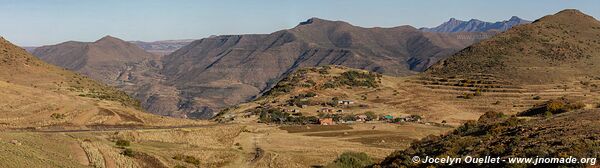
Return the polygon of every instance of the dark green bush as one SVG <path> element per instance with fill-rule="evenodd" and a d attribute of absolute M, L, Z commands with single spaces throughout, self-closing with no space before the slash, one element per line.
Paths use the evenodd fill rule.
<path fill-rule="evenodd" d="M 476 95 L 472 93 L 463 93 L 463 95 L 457 97 L 460 98 L 467 99 L 471 99 Z"/>
<path fill-rule="evenodd" d="M 319 74 L 325 74 L 323 75 L 328 74 L 329 74 L 329 69 L 330 69 L 332 68 L 328 66 L 324 66 L 322 67 L 318 70 Z"/>
<path fill-rule="evenodd" d="M 309 92 L 304 95 L 306 97 L 312 97 L 316 96 L 316 93 L 312 92 Z"/>
<path fill-rule="evenodd" d="M 178 154 L 174 156 L 173 159 L 181 161 L 195 165 L 200 165 L 200 160 L 192 156 L 185 155 L 181 154 Z"/>
<path fill-rule="evenodd" d="M 314 116 L 304 116 L 300 114 L 296 115 L 291 115 L 290 113 L 282 111 L 281 109 L 275 108 L 264 108 L 260 107 L 249 111 L 253 112 L 252 113 L 259 116 L 259 122 L 263 123 L 267 123 L 290 124 L 317 124 L 318 122 L 318 118 Z"/>
<path fill-rule="evenodd" d="M 551 100 L 538 105 L 537 106 L 517 114 L 519 116 L 551 116 L 551 114 L 557 114 L 584 108 L 586 104 L 579 102 L 568 100 L 564 98 L 560 98 L 560 99 Z"/>
<path fill-rule="evenodd" d="M 367 153 L 361 152 L 344 152 L 336 159 L 331 163 L 326 166 L 326 167 L 337 168 L 360 168 L 368 166 L 374 163 L 371 157 L 366 154 Z"/>
<path fill-rule="evenodd" d="M 63 119 L 67 116 L 65 114 L 53 113 L 52 115 L 51 113 L 51 118 L 58 119 Z"/>
<path fill-rule="evenodd" d="M 378 117 L 376 115 L 375 113 L 371 111 L 366 111 L 368 112 L 365 112 L 366 117 L 367 115 L 368 120 L 373 120 Z"/>
<path fill-rule="evenodd" d="M 378 86 L 377 83 L 376 78 L 377 80 L 377 75 L 371 72 L 367 73 L 355 71 L 351 70 L 353 71 L 348 71 L 343 73 L 339 76 L 337 80 L 342 84 L 349 86 L 361 86 L 370 87 L 374 88 Z"/>
<path fill-rule="evenodd" d="M 119 146 L 125 147 L 126 146 L 130 146 L 130 141 L 120 139 L 116 141 L 116 145 Z"/>
<path fill-rule="evenodd" d="M 125 156 L 131 157 L 135 156 L 135 152 L 131 149 L 130 148 L 126 148 L 120 153 Z"/>

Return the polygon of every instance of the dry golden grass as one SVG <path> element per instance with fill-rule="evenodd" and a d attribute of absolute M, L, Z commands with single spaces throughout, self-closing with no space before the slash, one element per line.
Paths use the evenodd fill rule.
<path fill-rule="evenodd" d="M 120 103 L 112 101 L 102 100 L 78 96 L 73 93 L 61 93 L 58 91 L 50 91 L 43 89 L 24 86 L 0 81 L 0 115 L 0 128 L 15 128 L 38 127 L 44 127 L 80 129 L 86 126 L 95 125 L 121 125 L 144 126 L 158 126 L 199 125 L 207 122 L 168 118 L 144 113 L 135 108 L 124 106 Z M 62 117 L 53 117 L 54 114 L 60 114 Z"/>
<path fill-rule="evenodd" d="M 88 165 L 94 167 L 148 167 L 151 160 L 153 167 L 173 167 L 177 165 L 192 167 L 198 166 L 203 167 L 304 167 L 326 164 L 345 151 L 363 151 L 376 158 L 381 159 L 395 150 L 405 148 L 410 141 L 431 134 L 441 134 L 451 128 L 438 127 L 415 124 L 401 125 L 400 124 L 362 124 L 350 125 L 351 129 L 314 129 L 309 132 L 290 133 L 275 126 L 260 124 L 229 124 L 192 128 L 139 130 L 50 133 L 26 132 L 0 133 L 3 149 L 13 152 L 3 154 L 3 159 L 18 160 L 2 167 L 18 167 L 24 165 L 33 165 L 33 167 L 44 167 L 44 165 L 55 165 L 52 167 L 84 167 Z M 117 139 L 127 140 L 131 142 L 131 146 L 125 147 L 132 149 L 137 155 L 133 157 L 125 156 L 119 153 L 124 150 L 114 144 Z M 190 156 L 198 160 L 197 165 L 172 158 L 177 155 L 183 155 Z M 17 139 L 24 144 L 19 146 L 8 143 L 8 137 Z M 262 149 L 263 153 L 259 156 L 255 156 L 256 148 Z M 31 153 L 28 155 L 15 155 L 11 153 Z M 67 147 L 70 143 L 80 148 Z M 89 163 L 80 163 L 82 157 Z M 351 132 L 344 136 L 347 131 Z"/>
<path fill-rule="evenodd" d="M 54 134 L 32 133 L 14 133 L 0 132 L 0 167 L 10 168 L 17 167 L 30 167 L 34 168 L 51 167 L 88 167 L 79 163 L 76 154 L 79 152 L 73 152 L 73 150 L 82 150 L 69 147 L 74 144 L 78 146 L 78 142 L 64 135 Z M 11 141 L 19 143 L 16 144 L 12 143 Z"/>
<path fill-rule="evenodd" d="M 203 122 L 167 118 L 148 114 L 141 111 L 138 102 L 123 92 L 61 68 L 47 64 L 18 47 L 5 40 L 0 38 L 0 86 L 0 129 L 29 128 L 60 128 L 81 129 L 89 126 L 104 125 L 113 126 L 117 125 L 134 126 L 165 126 L 198 125 L 203 124 Z"/>
<path fill-rule="evenodd" d="M 106 167 L 105 163 L 105 159 L 104 157 L 97 147 L 93 143 L 85 141 L 81 141 L 81 146 L 84 150 L 89 161 L 89 165 L 93 167 Z"/>
<path fill-rule="evenodd" d="M 326 107 L 345 111 L 341 114 L 361 114 L 371 111 L 379 115 L 405 116 L 414 114 L 422 116 L 425 122 L 432 122 L 441 123 L 445 121 L 448 125 L 457 126 L 468 120 L 477 120 L 484 112 L 495 111 L 510 114 L 514 114 L 529 108 L 539 103 L 564 96 L 575 99 L 581 100 L 590 105 L 596 104 L 600 95 L 596 90 L 600 90 L 600 80 L 590 79 L 552 84 L 536 85 L 515 85 L 490 77 L 478 80 L 469 80 L 458 77 L 452 78 L 440 78 L 424 76 L 394 77 L 383 75 L 381 79 L 380 86 L 376 88 L 348 87 L 338 87 L 334 89 L 323 89 L 311 87 L 296 87 L 287 93 L 271 96 L 267 96 L 252 102 L 242 104 L 225 112 L 222 116 L 234 116 L 234 123 L 240 123 L 257 122 L 257 117 L 246 118 L 242 117 L 246 110 L 255 108 L 259 106 L 267 106 L 285 109 L 299 109 L 303 116 L 317 115 L 317 110 Z M 302 108 L 295 106 L 288 106 L 286 102 L 294 96 L 314 91 L 318 97 L 308 98 L 315 102 L 328 102 L 334 97 L 344 100 L 351 100 L 356 103 L 347 107 L 343 106 L 331 107 L 318 104 Z M 319 85 L 330 79 L 330 76 L 334 76 L 353 69 L 333 65 L 328 74 L 324 75 L 309 71 L 300 81 L 313 80 Z M 459 97 L 467 93 L 474 94 L 479 90 L 481 95 L 466 99 Z M 367 107 L 356 107 L 361 104 Z M 537 95 L 540 99 L 534 99 Z"/>

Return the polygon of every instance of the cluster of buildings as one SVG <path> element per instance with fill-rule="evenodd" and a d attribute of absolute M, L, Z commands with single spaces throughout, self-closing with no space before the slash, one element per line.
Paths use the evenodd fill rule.
<path fill-rule="evenodd" d="M 379 121 L 384 122 L 392 123 L 409 122 L 419 122 L 421 121 L 421 117 L 417 115 L 413 115 L 401 117 L 393 117 L 392 115 L 378 116 L 375 118 L 369 118 L 367 115 L 363 114 L 358 114 L 360 115 L 355 115 L 355 120 L 351 121 L 353 120 L 348 121 L 340 120 L 336 122 L 333 118 L 329 117 L 319 119 L 319 124 L 322 125 L 334 125 L 339 123 L 346 124 L 351 124 L 355 122 Z"/>

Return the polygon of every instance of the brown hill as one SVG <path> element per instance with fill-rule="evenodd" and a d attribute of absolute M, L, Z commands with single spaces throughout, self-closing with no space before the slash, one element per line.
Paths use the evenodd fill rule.
<path fill-rule="evenodd" d="M 164 68 L 162 72 L 165 76 L 168 84 L 174 86 L 181 91 L 181 102 L 177 105 L 180 110 L 190 112 L 204 117 L 212 115 L 216 109 L 246 101 L 268 90 L 278 81 L 297 68 L 333 64 L 368 70 L 396 76 L 403 76 L 413 74 L 426 68 L 438 60 L 447 56 L 480 39 L 485 38 L 494 33 L 435 33 L 423 32 L 409 26 L 405 26 L 389 28 L 363 28 L 339 21 L 329 21 L 316 18 L 312 18 L 291 29 L 278 31 L 270 34 L 234 35 L 212 37 L 195 41 L 173 53 L 164 57 Z"/>
<path fill-rule="evenodd" d="M 561 98 L 537 104 L 511 117 L 495 112 L 486 113 L 476 122 L 468 122 L 454 131 L 446 135 L 428 137 L 414 143 L 407 149 L 393 153 L 376 167 L 539 167 L 586 167 L 590 164 L 559 164 L 543 165 L 523 164 L 517 165 L 506 162 L 498 164 L 457 164 L 453 165 L 429 164 L 415 164 L 410 159 L 415 156 L 444 157 L 486 156 L 499 157 L 508 161 L 510 157 L 533 157 L 546 158 L 550 157 L 567 158 L 571 156 L 577 158 L 598 158 L 598 137 L 600 130 L 598 119 L 597 98 L 589 94 L 597 94 L 598 69 L 595 65 L 600 62 L 599 55 L 600 42 L 596 40 L 600 35 L 600 22 L 576 10 L 564 10 L 556 14 L 543 17 L 528 25 L 519 26 L 469 47 L 449 58 L 436 64 L 426 71 L 426 75 L 433 75 L 432 83 L 446 87 L 450 85 L 448 81 L 461 81 L 456 86 L 471 86 L 484 90 L 491 87 L 485 85 L 492 83 L 502 83 L 513 88 L 526 89 L 539 88 L 532 92 L 523 90 L 518 92 L 565 94 L 575 92 L 577 102 L 570 102 L 571 98 Z M 539 100 L 541 96 L 534 96 L 529 100 Z M 553 86 L 542 90 L 539 86 Z M 501 108 L 501 112 L 509 111 Z"/>
<path fill-rule="evenodd" d="M 162 81 L 163 77 L 159 72 L 162 66 L 159 56 L 147 52 L 135 45 L 111 36 L 107 36 L 94 42 L 67 42 L 55 45 L 39 47 L 32 53 L 44 61 L 72 70 L 117 88 L 128 93 L 136 99 L 141 100 L 141 104 L 144 109 L 156 114 L 166 115 L 181 116 L 180 113 L 176 113 L 177 109 L 176 105 L 179 101 L 179 97 L 177 89 L 164 85 Z"/>
<path fill-rule="evenodd" d="M 461 75 L 473 78 L 480 74 L 491 75 L 501 79 L 515 83 L 525 83 L 529 84 L 561 82 L 587 78 L 597 78 L 600 70 L 597 66 L 600 62 L 600 23 L 595 19 L 576 10 L 565 10 L 552 15 L 546 16 L 530 24 L 518 26 L 505 32 L 473 45 L 438 63 L 427 70 L 427 74 L 447 77 Z"/>
<path fill-rule="evenodd" d="M 37 56 L 41 59 L 49 63 L 63 67 L 80 73 L 107 84 L 114 85 L 119 85 L 134 79 L 132 72 L 148 69 L 157 68 L 161 64 L 157 62 L 158 56 L 147 52 L 135 45 L 110 36 L 106 36 L 94 42 L 77 42 L 71 41 L 55 45 L 38 47 L 34 50 L 33 55 Z"/>
<path fill-rule="evenodd" d="M 50 127 L 71 127 L 103 125 L 165 125 L 174 124 L 166 122 L 175 119 L 165 119 L 152 115 L 144 113 L 139 110 L 139 102 L 122 92 L 89 79 L 46 63 L 34 57 L 22 49 L 1 38 L 0 39 L 0 113 L 0 128 Z M 182 123 L 191 123 L 182 119 Z"/>
<path fill-rule="evenodd" d="M 437 136 L 430 136 L 414 143 L 407 149 L 393 153 L 375 167 L 484 167 L 513 167 L 517 165 L 521 167 L 588 167 L 590 163 L 570 164 L 566 163 L 546 164 L 510 164 L 509 158 L 521 157 L 540 158 L 567 158 L 571 156 L 575 158 L 597 158 L 600 144 L 597 137 L 600 136 L 600 117 L 598 108 L 591 110 L 579 110 L 547 117 L 538 118 L 527 120 L 492 112 L 487 113 L 476 122 L 468 122 L 447 135 Z M 445 164 L 431 164 L 415 163 L 410 159 L 415 156 L 441 158 L 449 157 L 454 158 L 469 156 L 476 157 L 490 156 L 494 158 L 498 157 L 507 161 L 496 164 L 475 164 L 459 163 L 451 165 Z"/>

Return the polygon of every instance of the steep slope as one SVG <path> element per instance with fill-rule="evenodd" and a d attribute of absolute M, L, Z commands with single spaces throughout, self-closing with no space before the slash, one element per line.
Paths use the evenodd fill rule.
<path fill-rule="evenodd" d="M 507 20 L 501 21 L 493 23 L 491 22 L 487 22 L 475 19 L 470 19 L 472 20 L 466 21 L 459 20 L 452 18 L 448 21 L 436 27 L 430 28 L 421 28 L 420 30 L 427 32 L 475 32 L 498 31 L 505 31 L 513 27 L 518 25 L 531 23 L 531 21 L 524 20 L 518 17 L 514 16 Z"/>
<path fill-rule="evenodd" d="M 414 143 L 407 149 L 393 153 L 375 167 L 480 167 L 536 167 L 588 167 L 593 163 L 575 163 L 533 164 L 521 164 L 511 163 L 510 158 L 576 158 L 579 162 L 580 158 L 599 158 L 600 142 L 597 137 L 600 136 L 600 117 L 598 108 L 592 110 L 578 110 L 549 117 L 526 120 L 507 116 L 500 113 L 490 112 L 483 116 L 476 122 L 468 122 L 447 135 L 437 136 L 430 136 Z M 489 156 L 493 158 L 500 157 L 503 161 L 496 164 L 458 163 L 450 165 L 446 164 L 435 164 L 415 163 L 411 160 L 414 156 L 440 158 L 463 158 L 467 156 L 478 157 Z"/>
<path fill-rule="evenodd" d="M 166 55 L 171 53 L 184 46 L 185 46 L 194 41 L 195 40 L 189 39 L 186 39 L 182 40 L 171 40 L 155 41 L 151 42 L 137 41 L 129 41 L 129 42 L 134 44 L 145 50 L 145 51 L 159 55 Z"/>
<path fill-rule="evenodd" d="M 41 59 L 49 63 L 75 71 L 110 85 L 116 85 L 123 84 L 131 80 L 135 80 L 135 75 L 131 73 L 142 71 L 148 69 L 159 68 L 158 56 L 147 52 L 135 45 L 110 36 L 106 36 L 92 43 L 84 42 L 76 42 L 72 41 L 50 46 L 45 46 L 39 47 L 34 50 L 33 55 L 37 56 Z"/>
<path fill-rule="evenodd" d="M 576 10 L 564 10 L 556 14 L 543 17 L 530 24 L 516 27 L 505 32 L 471 46 L 444 60 L 439 62 L 426 71 L 427 74 L 447 77 L 461 75 L 474 78 L 479 74 L 491 75 L 503 80 L 515 83 L 550 83 L 597 78 L 600 70 L 596 65 L 600 64 L 600 23 L 595 19 Z"/>
<path fill-rule="evenodd" d="M 220 36 L 198 40 L 163 58 L 164 68 L 162 72 L 167 78 L 167 83 L 181 90 L 182 101 L 178 104 L 179 110 L 191 112 L 205 116 L 211 116 L 215 109 L 249 100 L 267 90 L 287 74 L 300 67 L 327 65 L 333 64 L 368 70 L 396 76 L 405 76 L 423 70 L 440 59 L 455 52 L 472 43 L 488 36 L 494 33 L 459 33 L 447 34 L 423 32 L 409 26 L 405 26 L 390 28 L 364 28 L 355 26 L 339 21 L 329 21 L 316 18 L 312 18 L 291 29 L 278 31 L 270 34 L 236 35 Z"/>
<path fill-rule="evenodd" d="M 170 125 L 173 119 L 165 119 L 152 115 L 144 113 L 139 110 L 139 102 L 132 99 L 124 93 L 89 79 L 46 63 L 32 56 L 23 49 L 16 46 L 0 37 L 0 115 L 0 128 L 51 127 L 72 127 L 104 125 L 108 126 L 123 125 Z M 183 123 L 192 123 L 184 120 L 177 120 Z"/>
<path fill-rule="evenodd" d="M 55 45 L 38 47 L 33 54 L 45 61 L 77 72 L 109 85 L 116 87 L 132 96 L 136 99 L 141 101 L 142 108 L 153 113 L 163 115 L 181 116 L 184 114 L 176 113 L 177 109 L 175 104 L 179 103 L 179 91 L 171 86 L 164 85 L 162 81 L 164 77 L 159 73 L 162 66 L 159 56 L 147 52 L 135 45 L 110 36 L 107 36 L 92 43 L 82 42 L 67 42 Z"/>

